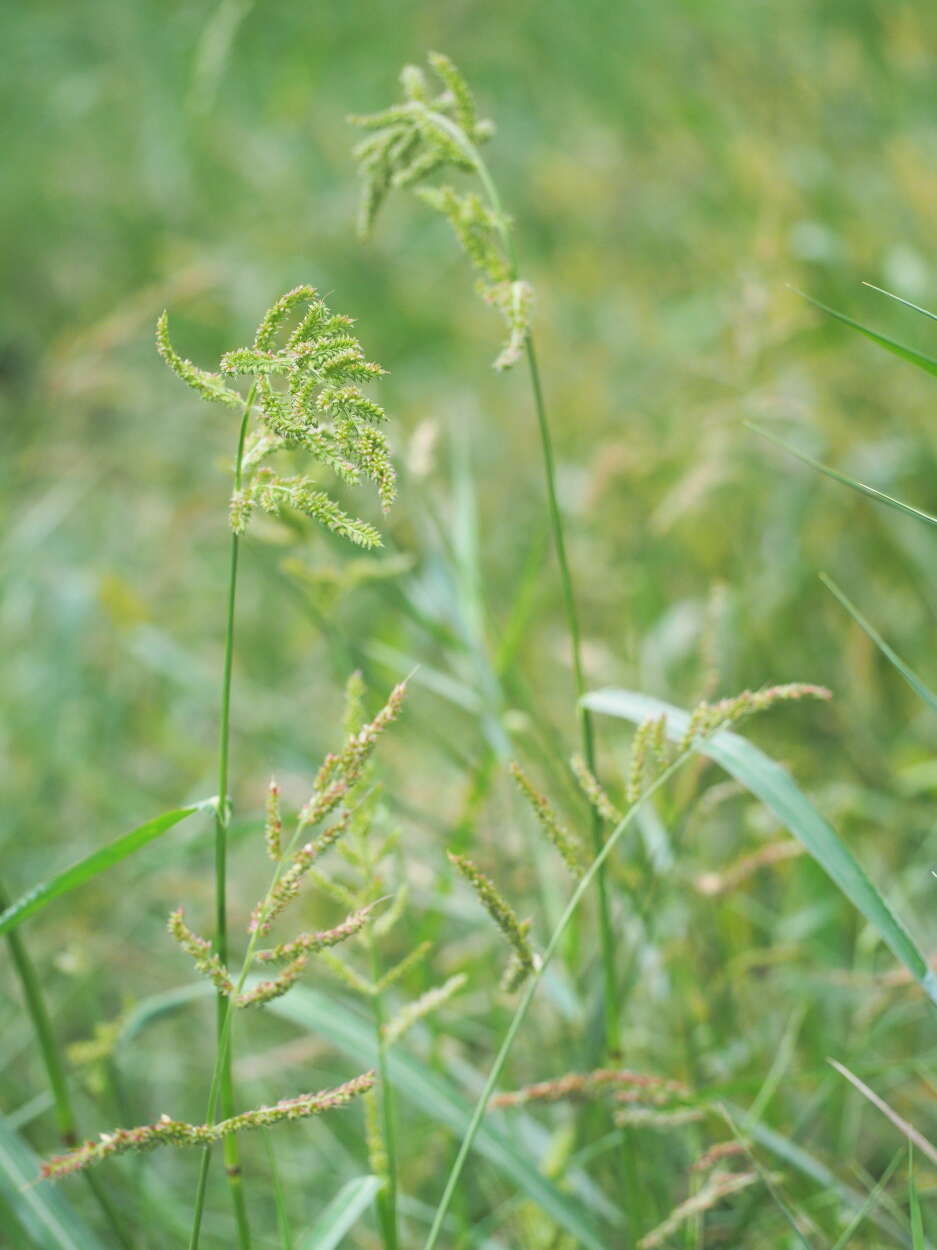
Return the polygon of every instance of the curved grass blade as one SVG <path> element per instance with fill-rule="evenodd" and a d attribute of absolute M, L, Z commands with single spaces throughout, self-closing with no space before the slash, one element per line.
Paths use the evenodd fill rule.
<path fill-rule="evenodd" d="M 383 1183 L 378 1176 L 367 1175 L 348 1181 L 331 1201 L 299 1243 L 299 1250 L 336 1250 L 346 1235 L 373 1201 Z"/>
<path fill-rule="evenodd" d="M 67 1200 L 61 1188 L 36 1184 L 40 1170 L 40 1160 L 20 1136 L 0 1116 L 0 1195 L 4 1206 L 39 1250 L 104 1250 L 104 1246 L 90 1230 Z"/>
<path fill-rule="evenodd" d="M 933 1002 L 937 1005 L 937 973 L 931 970 L 915 942 L 840 837 L 800 791 L 787 771 L 747 740 L 724 729 L 696 743 L 694 748 L 717 763 L 764 803 L 802 844 L 864 917 L 875 928 L 897 958 L 916 979 Z M 592 710 L 639 723 L 651 717 L 665 715 L 666 734 L 671 741 L 679 741 L 689 722 L 688 713 L 653 697 L 624 690 L 608 689 L 591 693 L 583 700 Z"/>
<path fill-rule="evenodd" d="M 937 320 L 937 313 L 932 312 L 898 295 L 888 291 L 872 283 L 867 282 L 863 282 L 863 285 L 917 312 L 930 319 Z"/>
<path fill-rule="evenodd" d="M 895 355 L 937 377 L 937 360 L 904 345 L 867 327 L 817 300 L 803 292 L 796 292 L 823 312 L 862 334 Z"/>
<path fill-rule="evenodd" d="M 911 687 L 932 710 L 937 714 L 937 697 L 877 632 L 874 628 L 851 602 L 844 593 L 828 575 L 820 573 L 820 579 L 875 645 L 900 673 Z"/>
<path fill-rule="evenodd" d="M 808 465 L 829 477 L 875 500 L 933 526 L 937 526 L 937 518 L 925 512 L 838 471 L 816 460 L 758 424 L 751 422 L 744 422 L 747 427 L 788 452 Z"/>
<path fill-rule="evenodd" d="M 828 1059 L 829 1064 L 844 1077 L 896 1127 L 914 1147 L 921 1151 L 932 1163 L 937 1164 L 937 1148 L 848 1068 L 834 1059 Z"/>
<path fill-rule="evenodd" d="M 165 813 L 122 835 L 45 882 L 39 884 L 8 906 L 0 915 L 0 935 L 8 933 L 53 900 L 83 884 L 128 856 L 194 813 L 214 804 L 212 799 Z"/>

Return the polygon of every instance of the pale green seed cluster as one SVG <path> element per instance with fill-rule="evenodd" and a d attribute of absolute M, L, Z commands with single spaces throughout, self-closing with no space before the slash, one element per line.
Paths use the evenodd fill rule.
<path fill-rule="evenodd" d="M 373 380 L 385 371 L 366 359 L 360 343 L 351 332 L 352 319 L 333 314 L 311 286 L 300 286 L 282 296 L 268 311 L 258 327 L 252 346 L 232 350 L 222 355 L 219 374 L 202 370 L 176 353 L 168 337 L 168 319 L 164 312 L 157 325 L 157 346 L 165 361 L 184 382 L 207 399 L 244 409 L 247 402 L 226 380 L 240 375 L 252 379 L 251 395 L 257 397 L 259 425 L 248 432 L 243 451 L 241 481 L 232 496 L 228 513 L 235 533 L 245 531 L 255 507 L 275 515 L 286 509 L 297 511 L 364 548 L 381 546 L 376 527 L 347 513 L 311 476 L 278 473 L 264 462 L 278 451 L 305 452 L 346 482 L 356 484 L 363 476 L 374 482 L 385 510 L 395 498 L 396 478 L 382 426 L 387 417 L 382 408 L 359 391 L 359 385 Z"/>
<path fill-rule="evenodd" d="M 521 921 L 511 906 L 499 892 L 490 878 L 480 871 L 474 863 L 464 856 L 449 852 L 447 857 L 473 889 L 482 904 L 512 947 L 511 958 L 502 980 L 502 988 L 507 992 L 513 992 L 537 968 L 537 958 L 529 939 L 530 920 Z"/>
<path fill-rule="evenodd" d="M 43 1162 L 41 1175 L 43 1179 L 59 1179 L 115 1156 L 132 1151 L 147 1151 L 165 1144 L 177 1146 L 209 1146 L 233 1133 L 270 1126 L 282 1121 L 306 1118 L 341 1108 L 374 1085 L 374 1073 L 368 1072 L 332 1089 L 285 1099 L 272 1106 L 262 1106 L 214 1124 L 192 1125 L 163 1115 L 156 1123 L 102 1134 L 97 1142 L 89 1140 L 73 1150 Z"/>
<path fill-rule="evenodd" d="M 578 878 L 582 876 L 586 866 L 586 854 L 581 842 L 562 825 L 546 797 L 535 789 L 518 764 L 512 762 L 510 770 L 519 790 L 529 804 L 547 838 L 557 850 L 572 875 Z"/>
<path fill-rule="evenodd" d="M 478 291 L 499 312 L 507 325 L 508 337 L 494 365 L 499 370 L 515 364 L 524 347 L 530 323 L 532 287 L 518 278 L 509 243 L 510 221 L 491 197 L 491 188 L 477 149 L 494 132 L 491 123 L 478 118 L 473 96 L 464 77 L 448 57 L 432 52 L 428 60 L 442 90 L 432 90 L 421 68 L 407 65 L 401 74 L 404 102 L 377 113 L 350 118 L 352 123 L 371 132 L 353 151 L 364 183 L 358 224 L 362 235 L 369 235 L 381 204 L 392 189 L 412 187 L 423 201 L 446 218 L 467 258 L 478 273 Z M 475 191 L 459 192 L 452 185 L 420 186 L 431 176 L 450 169 L 481 177 L 488 203 Z"/>

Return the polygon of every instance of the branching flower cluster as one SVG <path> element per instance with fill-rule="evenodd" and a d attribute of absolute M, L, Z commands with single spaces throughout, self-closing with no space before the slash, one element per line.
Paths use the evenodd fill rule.
<path fill-rule="evenodd" d="M 206 399 L 251 413 L 257 401 L 259 423 L 247 433 L 229 513 L 233 530 L 239 534 L 245 531 L 255 507 L 275 515 L 288 508 L 304 514 L 365 549 L 381 546 L 377 530 L 367 522 L 349 515 L 310 475 L 283 475 L 266 463 L 276 451 L 306 452 L 348 483 L 358 483 L 363 476 L 374 482 L 385 510 L 395 498 L 395 475 L 382 425 L 386 419 L 385 411 L 358 388 L 384 373 L 380 366 L 365 359 L 361 345 L 352 332 L 353 319 L 331 312 L 312 286 L 300 286 L 280 297 L 259 324 L 252 345 L 227 352 L 221 357 L 219 373 L 204 371 L 179 355 L 170 342 L 166 312 L 157 325 L 157 346 L 163 358 L 177 376 Z M 246 399 L 228 383 L 238 375 L 253 379 Z"/>
<path fill-rule="evenodd" d="M 171 912 L 168 931 L 191 959 L 197 972 L 209 979 L 234 1008 L 258 1007 L 288 992 L 306 966 L 310 955 L 319 954 L 364 930 L 376 899 L 358 908 L 332 929 L 300 934 L 271 948 L 256 950 L 256 944 L 293 900 L 316 862 L 353 825 L 360 784 L 381 733 L 398 717 L 406 693 L 404 684 L 396 686 L 375 718 L 350 732 L 341 750 L 326 756 L 315 779 L 311 795 L 300 810 L 290 842 L 283 846 L 283 827 L 277 783 L 271 781 L 266 804 L 265 844 L 276 867 L 271 886 L 252 912 L 248 928 L 250 946 L 237 979 L 218 956 L 211 943 L 186 926 L 181 908 Z M 294 1097 L 210 1124 L 193 1125 L 163 1116 L 157 1123 L 102 1134 L 99 1142 L 90 1141 L 43 1164 L 42 1178 L 57 1179 L 130 1150 L 148 1150 L 163 1144 L 208 1146 L 237 1131 L 318 1114 L 341 1106 L 374 1086 L 374 1074 L 366 1073 L 333 1090 Z M 285 965 L 279 975 L 244 988 L 254 958 L 262 962 Z M 326 827 L 298 846 L 305 835 L 319 825 Z"/>
<path fill-rule="evenodd" d="M 478 117 L 473 96 L 463 76 L 448 57 L 432 52 L 428 61 L 442 89 L 434 93 L 421 68 L 407 65 L 401 74 L 404 102 L 377 113 L 350 117 L 351 123 L 370 132 L 354 151 L 364 183 L 358 224 L 362 235 L 369 235 L 380 206 L 393 188 L 416 188 L 416 195 L 447 219 L 462 249 L 478 274 L 478 292 L 499 311 L 507 326 L 508 337 L 494 366 L 500 370 L 515 364 L 524 346 L 530 322 L 532 290 L 528 282 L 518 279 L 510 238 L 511 223 L 501 209 L 479 153 L 479 146 L 493 134 L 493 123 Z M 448 168 L 480 177 L 487 201 L 474 191 L 460 192 L 450 185 L 420 186 L 430 177 Z"/>

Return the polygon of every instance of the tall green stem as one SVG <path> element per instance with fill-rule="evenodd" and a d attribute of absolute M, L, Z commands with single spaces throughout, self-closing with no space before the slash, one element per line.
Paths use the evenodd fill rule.
<path fill-rule="evenodd" d="M 384 1037 L 385 1011 L 382 993 L 378 988 L 372 1000 L 376 1036 L 378 1073 L 380 1080 L 380 1098 L 381 1128 L 387 1160 L 387 1175 L 386 1184 L 377 1197 L 378 1210 L 385 1250 L 398 1250 L 397 1199 L 397 1155 L 393 1095 L 387 1059 L 387 1048 Z M 376 987 L 379 983 L 381 971 L 374 937 L 369 925 L 367 941 L 369 948 L 372 980 Z"/>
<path fill-rule="evenodd" d="M 76 1119 L 67 1084 L 63 1062 L 52 1028 L 39 980 L 20 933 L 12 928 L 6 936 L 13 963 L 22 989 L 27 1011 L 35 1033 L 50 1089 L 59 1133 L 63 1145 L 70 1148 L 76 1145 L 79 1139 Z M 92 1172 L 85 1172 L 86 1181 L 115 1235 L 125 1250 L 132 1250 L 133 1244 L 123 1227 L 112 1204 Z M 0 911 L 7 906 L 7 900 L 4 889 L 0 884 Z"/>
<path fill-rule="evenodd" d="M 218 757 L 218 797 L 215 815 L 214 865 L 215 869 L 215 915 L 214 950 L 223 964 L 228 962 L 227 907 L 227 840 L 231 814 L 231 806 L 228 793 L 229 779 L 231 694 L 240 537 L 232 532 L 230 549 Z M 224 1139 L 223 1156 L 238 1232 L 239 1250 L 250 1250 L 251 1242 L 237 1136 L 232 1134 Z M 218 993 L 216 1015 L 217 1063 L 220 1067 L 219 1079 L 220 1101 L 223 1117 L 228 1118 L 235 1113 L 231 1050 L 228 1038 L 228 1002 L 224 995 Z M 207 1149 L 202 1157 L 190 1246 L 197 1247 L 211 1153 Z M 236 491 L 241 486 L 244 445 L 256 389 L 254 385 L 248 394 L 240 427 L 234 475 Z"/>

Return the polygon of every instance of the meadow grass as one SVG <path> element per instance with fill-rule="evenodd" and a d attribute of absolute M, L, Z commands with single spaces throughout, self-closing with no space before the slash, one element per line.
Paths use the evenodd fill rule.
<path fill-rule="evenodd" d="M 170 1148 L 104 1160 L 76 1180 L 33 1184 L 60 1138 L 173 1119 L 179 1139 L 204 1126 L 208 1085 L 232 1061 L 235 1115 L 377 1070 L 369 1106 L 236 1136 L 252 1245 L 265 1246 L 797 1246 L 930 1245 L 933 1015 L 930 1005 L 933 686 L 930 673 L 932 454 L 928 320 L 858 284 L 861 277 L 927 306 L 933 179 L 919 152 L 931 143 L 928 13 L 865 1 L 830 17 L 801 2 L 773 15 L 736 4 L 486 11 L 409 4 L 299 15 L 228 2 L 182 13 L 94 1 L 94 22 L 55 42 L 36 13 L 7 19 L 18 84 L 3 213 L 24 247 L 9 250 L 4 328 L 4 649 L 6 941 L 11 950 L 0 1037 L 0 1240 L 12 1247 L 188 1244 L 200 1155 Z M 218 358 L 279 290 L 312 277 L 392 373 L 380 381 L 401 487 L 377 552 L 358 552 L 293 509 L 254 513 L 249 534 L 226 538 L 222 509 L 240 413 L 205 410 L 156 370 L 148 330 L 163 305 L 195 360 Z M 431 47 L 452 50 L 499 129 L 482 151 L 520 240 L 551 419 L 540 425 L 522 369 L 488 377 L 496 314 L 475 300 L 446 223 L 391 201 L 369 246 L 357 244 L 345 113 L 386 103 L 397 67 Z M 387 733 L 355 820 L 289 906 L 307 933 L 377 903 L 354 946 L 316 956 L 287 993 L 239 1019 L 233 1051 L 211 1016 L 214 986 L 197 978 L 165 932 L 166 914 L 184 900 L 192 927 L 240 936 L 266 883 L 264 795 L 275 772 L 284 826 L 306 801 L 311 763 L 343 740 L 342 689 L 360 669 L 364 720 L 407 678 L 407 713 Z M 659 779 L 698 702 L 803 679 L 833 688 L 833 700 L 783 708 L 728 732 L 699 712 L 681 769 Z M 491 881 L 530 950 L 527 980 L 514 993 L 498 988 L 513 952 L 446 850 Z M 237 1224 L 219 1160 L 204 1176 L 201 1245 L 231 1245 Z M 223 629 L 233 552 L 237 561 L 236 635 Z M 602 727 L 595 757 L 574 728 L 584 710 Z M 218 681 L 233 712 L 217 758 Z M 784 287 L 805 288 L 842 319 L 827 320 Z M 797 453 L 806 466 L 747 431 L 743 417 Z M 121 66 L 103 55 L 102 30 L 120 39 Z M 255 993 L 265 975 L 246 967 L 240 993 Z M 594 812 L 608 836 L 595 862 Z M 608 922 L 593 891 L 605 874 Z"/>

